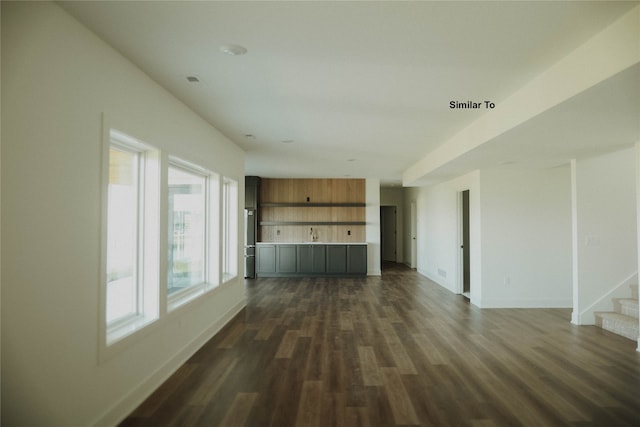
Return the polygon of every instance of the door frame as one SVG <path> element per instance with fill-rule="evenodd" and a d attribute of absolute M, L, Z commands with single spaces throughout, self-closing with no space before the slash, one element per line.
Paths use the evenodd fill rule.
<path fill-rule="evenodd" d="M 469 290 L 465 296 L 470 299 L 471 297 L 471 286 L 470 255 L 471 251 L 470 232 L 470 224 L 471 220 L 470 215 L 471 208 L 470 203 L 471 194 L 470 189 L 465 189 L 458 191 L 457 197 L 458 201 L 457 206 L 458 220 L 457 245 L 456 247 L 458 252 L 457 263 L 457 294 L 465 294 L 464 286 L 465 268 L 465 250 L 467 254 L 466 263 L 469 267 L 467 272 L 469 277 Z M 467 220 L 465 225 L 464 216 L 464 193 L 467 192 L 469 196 L 467 202 Z M 467 233 L 469 236 L 469 241 L 465 247 L 464 240 L 465 227 Z"/>
<path fill-rule="evenodd" d="M 381 250 L 381 262 L 389 261 L 398 263 L 397 255 L 398 251 L 398 231 L 397 233 L 398 223 L 397 212 L 398 210 L 396 205 L 380 205 L 380 212 Z M 389 240 L 392 244 L 393 250 L 394 252 L 392 256 L 393 260 L 385 260 L 385 255 L 388 259 L 389 255 L 384 249 L 388 245 Z M 393 219 L 393 233 L 387 233 L 386 220 L 391 215 Z"/>

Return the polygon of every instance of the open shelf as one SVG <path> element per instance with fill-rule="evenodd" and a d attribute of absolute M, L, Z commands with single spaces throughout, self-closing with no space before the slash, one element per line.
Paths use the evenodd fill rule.
<path fill-rule="evenodd" d="M 334 222 L 330 221 L 282 221 L 262 221 L 258 224 L 261 226 L 297 226 L 320 225 L 366 225 L 366 222 L 362 221 L 338 221 Z"/>
<path fill-rule="evenodd" d="M 327 242 L 356 241 L 366 241 L 366 208 L 365 179 L 276 179 L 262 178 L 261 183 L 260 197 L 258 205 L 258 234 L 260 239 L 264 241 L 294 242 L 307 240 L 311 229 L 322 240 Z"/>
<path fill-rule="evenodd" d="M 305 202 L 301 203 L 275 202 L 267 202 L 259 204 L 262 207 L 366 207 L 366 203 L 317 203 Z"/>

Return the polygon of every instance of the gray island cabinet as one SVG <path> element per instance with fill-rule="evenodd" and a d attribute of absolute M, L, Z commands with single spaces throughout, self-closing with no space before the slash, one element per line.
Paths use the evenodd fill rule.
<path fill-rule="evenodd" d="M 256 243 L 256 276 L 261 277 L 309 277 L 332 276 L 366 276 L 367 270 L 367 243 Z"/>

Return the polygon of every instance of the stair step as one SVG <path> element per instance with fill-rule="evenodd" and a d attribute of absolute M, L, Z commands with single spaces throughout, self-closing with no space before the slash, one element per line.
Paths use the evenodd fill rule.
<path fill-rule="evenodd" d="M 621 314 L 639 319 L 639 303 L 637 299 L 625 298 L 617 298 L 613 299 L 614 303 L 614 311 Z"/>
<path fill-rule="evenodd" d="M 596 321 L 596 325 L 604 329 L 632 340 L 638 340 L 640 333 L 640 325 L 638 319 L 618 313 L 612 312 L 595 312 Z"/>
<path fill-rule="evenodd" d="M 632 298 L 638 300 L 639 298 L 638 288 L 638 284 L 634 284 L 636 285 L 630 285 L 631 290 L 632 294 Z"/>

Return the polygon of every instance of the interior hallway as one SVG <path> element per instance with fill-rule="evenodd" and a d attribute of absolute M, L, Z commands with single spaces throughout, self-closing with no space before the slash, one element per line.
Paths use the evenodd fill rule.
<path fill-rule="evenodd" d="M 576 326 L 569 323 L 570 309 L 478 309 L 460 295 L 455 295 L 399 263 L 385 266 L 381 277 L 356 278 L 260 279 L 246 281 L 247 307 L 199 351 L 125 421 L 122 425 L 270 426 L 511 425 L 637 425 L 640 415 L 640 353 L 635 351 L 636 343 L 592 326 Z"/>

